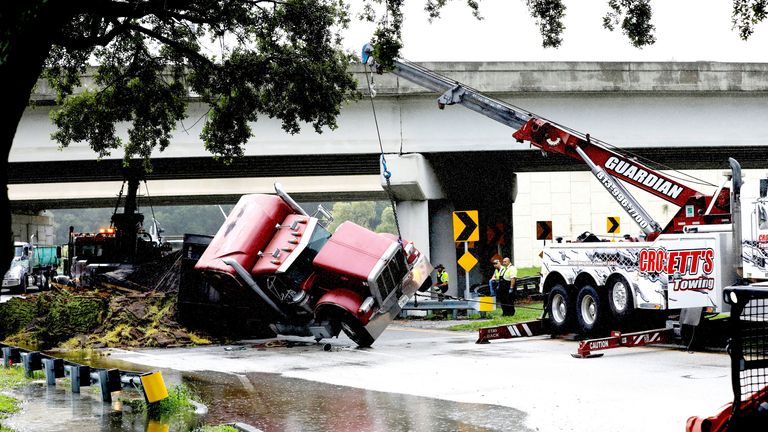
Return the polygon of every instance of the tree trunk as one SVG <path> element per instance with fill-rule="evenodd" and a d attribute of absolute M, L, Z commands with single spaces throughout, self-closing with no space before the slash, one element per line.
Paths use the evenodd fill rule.
<path fill-rule="evenodd" d="M 0 156 L 6 168 L 0 170 L 0 206 L 2 230 L 4 234 L 0 235 L 0 273 L 5 274 L 9 267 L 13 256 L 13 235 L 11 221 L 11 212 L 7 186 L 8 182 L 9 156 L 17 128 L 27 106 L 33 89 L 42 71 L 54 40 L 67 18 L 61 7 L 63 2 L 54 0 L 46 2 L 21 2 L 9 1 L 0 7 L 0 85 L 0 93 L 4 96 L 5 114 L 0 116 Z"/>

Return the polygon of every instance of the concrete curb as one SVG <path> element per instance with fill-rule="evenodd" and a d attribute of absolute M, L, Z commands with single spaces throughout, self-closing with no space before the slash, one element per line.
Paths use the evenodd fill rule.
<path fill-rule="evenodd" d="M 255 427 L 248 424 L 237 422 L 235 423 L 228 424 L 228 425 L 233 427 L 239 431 L 244 432 L 263 432 L 263 431 Z"/>

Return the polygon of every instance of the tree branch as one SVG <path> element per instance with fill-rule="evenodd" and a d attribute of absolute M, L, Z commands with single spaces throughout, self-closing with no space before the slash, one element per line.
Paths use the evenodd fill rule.
<path fill-rule="evenodd" d="M 113 20 L 114 27 L 103 35 L 94 37 L 78 38 L 68 38 L 63 35 L 58 39 L 54 41 L 56 44 L 72 50 L 81 50 L 96 46 L 105 46 L 116 37 L 127 30 L 127 21 L 121 23 L 116 20 Z"/>
<path fill-rule="evenodd" d="M 213 65 L 210 59 L 209 59 L 198 52 L 165 36 L 154 31 L 135 24 L 126 24 L 129 29 L 146 35 L 180 51 L 185 54 L 191 60 L 195 60 L 209 65 Z"/>

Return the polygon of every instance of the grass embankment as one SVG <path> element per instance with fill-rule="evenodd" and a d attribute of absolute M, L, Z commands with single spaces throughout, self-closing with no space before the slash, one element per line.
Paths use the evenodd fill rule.
<path fill-rule="evenodd" d="M 498 307 L 494 311 L 486 313 L 486 317 L 482 317 L 478 314 L 473 314 L 468 317 L 472 321 L 462 324 L 448 327 L 449 330 L 460 331 L 471 331 L 486 327 L 499 326 L 537 319 L 541 317 L 543 309 L 543 302 L 530 302 L 524 299 L 516 301 L 516 312 L 514 316 L 502 316 L 502 310 Z M 532 276 L 540 275 L 540 267 L 524 267 L 518 269 L 517 278 Z"/>
<path fill-rule="evenodd" d="M 541 267 L 521 267 L 523 268 L 518 268 L 518 272 L 517 277 L 520 278 L 531 276 L 539 275 L 541 271 Z"/>
<path fill-rule="evenodd" d="M 448 327 L 448 330 L 461 331 L 470 331 L 485 327 L 489 327 L 505 325 L 526 321 L 533 320 L 540 318 L 543 310 L 543 302 L 526 302 L 524 303 L 516 303 L 516 312 L 514 316 L 502 316 L 502 312 L 500 308 L 486 314 L 486 318 L 482 318 L 478 315 L 474 315 L 470 316 L 471 321 L 461 324 Z"/>

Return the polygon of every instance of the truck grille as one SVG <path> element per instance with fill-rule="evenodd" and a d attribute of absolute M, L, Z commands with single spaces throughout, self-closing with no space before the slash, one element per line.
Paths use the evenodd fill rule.
<path fill-rule="evenodd" d="M 380 301 L 382 302 L 385 300 L 394 292 L 399 288 L 408 272 L 408 270 L 405 258 L 399 249 L 383 268 L 382 271 L 376 279 L 376 289 L 378 289 Z"/>

